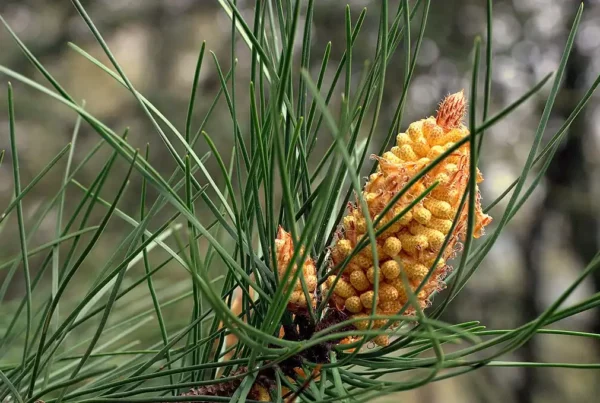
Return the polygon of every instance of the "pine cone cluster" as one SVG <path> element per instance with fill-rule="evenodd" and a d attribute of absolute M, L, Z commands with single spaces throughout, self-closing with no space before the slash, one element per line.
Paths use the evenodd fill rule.
<path fill-rule="evenodd" d="M 330 268 L 336 267 L 353 254 L 339 279 L 334 276 L 328 277 L 321 291 L 333 288 L 332 303 L 326 318 L 318 324 L 309 324 L 306 312 L 309 302 L 303 290 L 301 278 L 291 280 L 300 268 L 297 264 L 291 267 L 291 274 L 283 285 L 287 289 L 294 287 L 286 309 L 294 314 L 294 323 L 283 330 L 282 337 L 293 340 L 302 340 L 311 336 L 302 333 L 312 333 L 344 320 L 349 316 L 358 320 L 353 326 L 360 330 L 368 328 L 370 315 L 396 315 L 408 300 L 408 285 L 412 293 L 425 281 L 416 297 L 421 308 L 428 307 L 432 293 L 445 287 L 443 280 L 452 268 L 446 263 L 454 257 L 466 235 L 468 213 L 466 203 L 459 212 L 461 200 L 469 183 L 470 143 L 465 143 L 438 163 L 407 190 L 384 215 L 383 211 L 419 172 L 469 133 L 462 121 L 465 111 L 466 103 L 463 92 L 447 96 L 440 105 L 437 115 L 410 124 L 406 132 L 398 134 L 395 147 L 382 155 L 373 157 L 379 162 L 377 171 L 369 177 L 361 195 L 368 206 L 365 212 L 358 204 L 350 205 L 331 250 Z M 291 235 L 280 227 L 275 240 L 275 254 L 279 279 L 283 279 L 293 256 L 295 249 Z M 307 350 L 304 355 L 287 359 L 284 372 L 289 376 L 294 372 L 298 373 L 302 359 L 320 363 L 327 361 L 330 344 Z M 304 279 L 312 307 L 316 307 L 318 278 L 314 261 L 309 255 L 302 264 L 300 276 Z M 239 385 L 238 380 L 190 390 L 186 396 L 230 396 Z M 379 220 L 375 230 L 386 228 L 377 235 L 377 266 L 370 244 L 355 253 L 358 244 L 367 232 L 366 215 L 373 221 Z M 476 186 L 475 226 L 474 237 L 482 236 L 484 227 L 491 222 L 491 217 L 482 212 L 479 190 Z M 256 381 L 249 396 L 257 401 L 270 401 L 270 386 L 265 374 L 261 374 L 263 381 Z M 407 211 L 402 213 L 435 182 L 436 187 Z M 380 335 L 373 341 L 383 347 L 389 343 L 388 335 Z M 372 328 L 383 327 L 389 320 L 372 320 Z M 353 338 L 334 341 L 341 345 L 358 339 Z M 377 295 L 373 285 L 377 277 L 379 281 Z M 483 180 L 481 173 L 477 170 L 477 184 Z M 409 307 L 407 314 L 413 313 L 416 307 Z M 442 255 L 440 261 L 433 267 L 438 255 Z M 442 249 L 448 236 L 446 247 Z"/>
<path fill-rule="evenodd" d="M 294 247 L 291 235 L 281 227 L 279 227 L 275 243 L 277 263 L 277 269 L 280 281 L 283 278 L 294 253 Z M 313 308 L 316 304 L 317 275 L 314 261 L 308 256 L 302 266 L 302 274 L 309 292 Z M 301 279 L 298 278 L 293 285 L 294 290 L 291 295 L 288 305 L 288 310 L 295 312 L 307 309 L 307 299 L 302 287 Z M 292 278 L 299 268 L 295 265 L 291 268 L 291 273 L 285 286 L 286 288 L 290 286 Z"/>
<path fill-rule="evenodd" d="M 444 288 L 443 279 L 451 268 L 446 262 L 453 258 L 466 232 L 467 214 L 466 204 L 459 213 L 459 205 L 469 180 L 469 163 L 470 145 L 466 143 L 445 158 L 414 184 L 407 191 L 384 216 L 380 217 L 382 211 L 416 174 L 460 140 L 469 135 L 469 131 L 462 123 L 466 103 L 462 92 L 448 96 L 441 104 L 437 116 L 411 123 L 406 132 L 398 134 L 395 147 L 381 156 L 374 156 L 379 162 L 378 170 L 370 176 L 362 195 L 368 207 L 368 212 L 354 205 L 349 206 L 349 214 L 343 218 L 343 227 L 331 251 L 332 267 L 341 263 L 351 254 L 367 231 L 365 218 L 368 213 L 371 220 L 380 219 L 376 230 L 396 219 L 394 223 L 377 236 L 378 277 L 379 281 L 378 294 L 374 295 L 373 284 L 376 278 L 371 245 L 367 246 L 354 256 L 345 267 L 341 278 L 335 284 L 335 276 L 330 276 L 327 280 L 328 287 L 334 287 L 333 300 L 338 307 L 352 314 L 354 318 L 368 317 L 373 312 L 379 315 L 396 314 L 407 301 L 408 295 L 400 272 L 404 272 L 413 292 L 432 270 L 431 274 L 416 297 L 423 308 L 429 305 L 429 298 L 434 291 Z M 477 188 L 475 234 L 478 238 L 492 218 L 482 212 L 479 192 Z M 436 181 L 437 187 L 406 213 L 400 216 L 401 212 Z M 436 267 L 432 268 L 457 215 L 457 222 L 441 258 Z M 389 343 L 387 336 L 379 336 L 374 341 L 381 346 Z M 358 329 L 368 328 L 369 321 L 355 322 Z M 376 320 L 372 327 L 377 328 L 386 324 L 387 320 Z M 477 184 L 484 179 L 477 170 Z"/>

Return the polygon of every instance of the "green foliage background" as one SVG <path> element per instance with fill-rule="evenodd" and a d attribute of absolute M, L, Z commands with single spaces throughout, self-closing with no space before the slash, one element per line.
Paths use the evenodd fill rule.
<path fill-rule="evenodd" d="M 0 72 L 14 84 L 14 90 L 1 98 L 4 108 L 0 147 L 7 149 L 0 171 L 1 228 L 0 357 L 3 396 L 20 394 L 25 402 L 42 396 L 47 401 L 159 401 L 171 398 L 174 383 L 180 391 L 210 381 L 222 353 L 205 347 L 223 338 L 216 316 L 250 348 L 239 348 L 235 364 L 255 366 L 303 347 L 273 337 L 281 322 L 285 298 L 271 274 L 268 256 L 277 224 L 284 224 L 320 263 L 347 199 L 374 166 L 364 157 L 386 148 L 390 139 L 410 121 L 432 114 L 443 93 L 465 88 L 469 94 L 472 142 L 480 135 L 484 202 L 495 218 L 495 226 L 481 242 L 467 246 L 449 291 L 442 293 L 415 330 L 403 329 L 393 348 L 337 357 L 344 364 L 330 365 L 319 382 L 313 382 L 302 397 L 308 400 L 372 399 L 387 392 L 418 389 L 405 399 L 475 401 L 584 400 L 596 395 L 598 325 L 593 311 L 600 300 L 595 272 L 598 261 L 593 224 L 597 219 L 592 185 L 597 154 L 582 141 L 595 130 L 576 118 L 599 82 L 584 69 L 586 42 L 574 36 L 579 25 L 590 27 L 575 3 L 561 7 L 565 28 L 544 41 L 526 33 L 542 11 L 494 2 L 376 1 L 350 5 L 313 1 L 240 2 L 239 9 L 226 0 L 205 2 L 94 3 L 32 6 L 8 2 L 0 10 L 9 30 L 1 34 Z M 515 20 L 530 17 L 522 31 L 527 45 L 542 52 L 528 76 L 507 61 Z M 231 288 L 254 285 L 260 302 L 243 299 L 249 327 L 228 312 Z M 544 51 L 555 38 L 567 50 Z M 248 376 L 236 397 L 243 397 L 253 382 Z M 16 46 L 11 35 L 24 41 Z"/>

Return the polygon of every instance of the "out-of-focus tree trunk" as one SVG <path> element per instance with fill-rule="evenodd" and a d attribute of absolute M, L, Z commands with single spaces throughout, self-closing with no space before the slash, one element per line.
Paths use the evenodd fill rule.
<path fill-rule="evenodd" d="M 548 171 L 547 176 L 549 190 L 546 197 L 549 208 L 556 210 L 563 211 L 568 219 L 571 235 L 568 239 L 571 247 L 584 266 L 597 254 L 600 245 L 598 234 L 600 224 L 598 219 L 597 210 L 590 208 L 595 205 L 592 199 L 591 189 L 592 179 L 589 167 L 585 157 L 585 146 L 591 134 L 583 111 L 571 126 L 567 139 L 558 152 Z M 561 112 L 565 120 L 583 95 L 586 88 L 583 75 L 585 71 L 583 67 L 589 65 L 590 59 L 583 55 L 574 47 L 566 73 L 564 102 Z M 600 290 L 600 273 L 596 272 L 593 278 L 597 290 Z M 600 318 L 597 317 L 592 326 L 595 332 L 600 332 Z M 581 2 L 576 2 L 574 7 L 578 7 Z M 583 1 L 584 5 L 590 1 Z"/>
<path fill-rule="evenodd" d="M 546 174 L 547 191 L 541 207 L 531 225 L 522 249 L 526 265 L 523 281 L 523 294 L 520 305 L 523 323 L 539 315 L 539 280 L 541 269 L 540 264 L 542 247 L 541 243 L 544 231 L 544 220 L 553 212 L 560 212 L 566 217 L 570 227 L 570 237 L 568 241 L 573 250 L 583 264 L 589 262 L 598 251 L 598 221 L 595 212 L 581 206 L 592 206 L 590 195 L 590 175 L 586 163 L 584 149 L 585 140 L 590 134 L 582 115 L 572 123 L 566 139 L 557 152 Z M 565 121 L 583 94 L 582 66 L 587 66 L 587 58 L 574 46 L 567 67 L 562 96 L 564 102 L 556 106 Z M 520 386 L 516 390 L 517 402 L 522 403 L 533 403 L 536 388 L 547 388 L 551 385 L 540 385 L 544 378 L 536 376 L 538 368 L 524 368 Z M 538 361 L 536 351 L 537 344 L 534 338 L 521 349 L 521 358 L 525 361 Z M 596 318 L 592 331 L 600 332 L 600 319 Z M 600 274 L 596 274 L 594 278 L 596 289 L 600 290 Z M 574 11 L 580 5 L 579 1 L 574 4 Z"/>

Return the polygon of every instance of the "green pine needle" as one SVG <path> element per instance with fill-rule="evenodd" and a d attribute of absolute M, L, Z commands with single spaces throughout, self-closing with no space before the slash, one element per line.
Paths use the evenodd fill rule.
<path fill-rule="evenodd" d="M 80 0 L 71 1 L 110 65 L 74 44 L 67 44 L 92 67 L 124 88 L 162 142 L 152 145 L 152 157 L 164 154 L 175 169 L 166 173 L 161 161 L 151 159 L 150 144 L 141 152 L 129 140 L 72 97 L 0 15 L 0 19 L 13 41 L 50 86 L 0 64 L 0 73 L 73 112 L 71 141 L 22 184 L 17 122 L 27 116 L 15 115 L 15 91 L 9 82 L 7 95 L 10 152 L 0 151 L 0 164 L 8 157 L 12 166 L 15 194 L 0 212 L 0 240 L 19 239 L 19 252 L 9 250 L 0 260 L 0 402 L 179 402 L 196 400 L 250 402 L 267 373 L 272 401 L 285 402 L 290 396 L 307 401 L 365 402 L 385 394 L 408 390 L 485 367 L 599 369 L 598 363 L 510 361 L 508 356 L 533 337 L 560 337 L 562 340 L 600 340 L 600 334 L 549 327 L 557 322 L 600 307 L 599 294 L 565 306 L 575 289 L 600 267 L 598 254 L 539 316 L 512 329 L 488 329 L 478 318 L 463 323 L 446 323 L 439 318 L 471 279 L 513 218 L 537 189 L 569 128 L 600 85 L 599 75 L 561 126 L 544 145 L 543 141 L 573 47 L 584 7 L 579 7 L 556 72 L 524 91 L 518 99 L 499 111 L 492 110 L 492 77 L 494 69 L 492 0 L 486 1 L 486 42 L 476 37 L 470 71 L 469 136 L 457 142 L 408 181 L 376 219 L 366 217 L 367 232 L 343 262 L 331 268 L 328 254 L 348 203 L 355 196 L 360 208 L 367 209 L 361 175 L 377 171 L 367 156 L 376 149 L 381 156 L 400 130 L 432 9 L 440 5 L 430 0 L 377 2 L 377 6 L 357 11 L 351 6 L 338 6 L 343 41 L 317 43 L 313 25 L 320 3 L 314 0 L 252 1 L 252 14 L 234 0 L 217 0 L 230 25 L 230 47 L 225 58 L 200 41 L 184 119 L 176 122 L 135 87 Z M 369 327 L 358 331 L 356 317 L 295 338 L 290 337 L 294 320 L 287 305 L 296 283 L 308 301 L 311 296 L 302 270 L 295 270 L 311 258 L 316 266 L 320 286 L 332 275 L 337 283 L 351 258 L 368 247 L 374 258 L 374 293 L 377 293 L 380 275 L 376 238 L 437 187 L 437 181 L 409 204 L 400 215 L 380 226 L 384 216 L 408 190 L 446 157 L 468 143 L 470 148 L 468 189 L 461 201 L 468 212 L 466 240 L 457 268 L 446 280 L 450 288 L 436 298 L 436 309 L 421 310 L 416 297 L 433 275 L 433 268 L 414 291 L 407 287 L 409 300 L 395 316 L 369 315 Z M 524 166 L 513 183 L 484 209 L 497 216 L 493 232 L 475 244 L 476 166 L 490 129 L 538 94 L 554 77 Z M 280 226 L 290 233 L 295 244 L 288 267 L 277 269 L 276 236 Z M 27 208 L 35 192 L 57 168 L 63 175 L 56 189 L 45 190 L 43 203 L 29 214 Z M 332 286 L 314 308 L 310 303 L 307 316 L 314 324 L 332 310 Z M 100 140 L 83 155 L 79 133 L 85 128 Z M 370 28 L 377 36 L 368 50 L 370 61 L 359 60 L 365 52 L 359 40 Z M 212 69 L 217 84 L 213 93 L 202 88 L 201 75 Z M 50 240 L 36 243 L 48 217 L 56 217 Z M 381 334 L 393 339 L 386 348 L 361 348 Z M 392 79 L 403 84 L 391 103 L 387 89 Z M 326 353 L 320 363 L 307 358 L 326 345 Z M 288 378 L 292 359 L 305 375 Z M 355 343 L 341 346 L 338 341 L 346 337 L 363 336 Z M 231 388 L 227 396 L 215 396 L 210 388 Z M 179 396 L 192 388 L 209 396 Z M 24 278 L 14 301 L 15 275 Z M 373 320 L 388 319 L 387 325 L 376 329 Z"/>

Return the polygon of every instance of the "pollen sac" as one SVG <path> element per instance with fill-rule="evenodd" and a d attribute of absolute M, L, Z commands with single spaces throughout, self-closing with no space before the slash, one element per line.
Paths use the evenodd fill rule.
<path fill-rule="evenodd" d="M 368 246 L 366 247 L 360 251 L 359 255 L 360 255 L 366 258 L 370 261 L 372 261 L 373 257 L 372 248 L 371 250 L 370 246 Z"/>
<path fill-rule="evenodd" d="M 402 306 L 402 305 L 398 299 L 393 300 L 385 301 L 380 302 L 378 306 L 384 314 L 397 314 L 400 310 Z"/>
<path fill-rule="evenodd" d="M 384 283 L 383 283 L 379 285 L 378 293 L 379 295 L 379 299 L 383 302 L 388 301 L 392 301 L 397 300 L 398 296 L 398 291 L 391 285 Z"/>
<path fill-rule="evenodd" d="M 399 160 L 410 161 L 416 161 L 418 158 L 417 154 L 416 154 L 411 146 L 407 144 L 406 144 L 399 147 Z"/>
<path fill-rule="evenodd" d="M 384 347 L 389 345 L 389 336 L 387 335 L 377 335 L 373 340 L 373 341 L 377 346 Z"/>
<path fill-rule="evenodd" d="M 352 216 L 345 216 L 343 220 L 343 225 L 345 230 L 348 231 L 354 231 L 356 228 L 356 219 Z"/>
<path fill-rule="evenodd" d="M 382 274 L 384 275 L 386 279 L 390 280 L 398 277 L 400 273 L 400 266 L 398 262 L 394 260 L 388 260 L 382 264 L 381 269 Z"/>
<path fill-rule="evenodd" d="M 316 290 L 318 281 L 316 276 L 312 275 L 306 277 L 306 283 L 308 290 L 312 292 Z"/>
<path fill-rule="evenodd" d="M 357 296 L 354 296 L 347 298 L 345 302 L 345 309 L 352 313 L 357 313 L 362 312 L 363 308 L 363 304 L 362 306 L 361 299 Z"/>
<path fill-rule="evenodd" d="M 369 268 L 366 273 L 367 278 L 370 283 L 370 284 L 374 284 L 375 280 L 375 269 L 373 266 Z M 380 281 L 384 280 L 384 278 L 380 269 L 379 280 Z"/>
<path fill-rule="evenodd" d="M 362 271 L 361 267 L 354 263 L 349 263 L 344 269 L 344 273 L 348 275 L 355 271 Z"/>
<path fill-rule="evenodd" d="M 334 293 L 338 296 L 345 299 L 350 297 L 356 295 L 356 291 L 354 287 L 350 283 L 346 282 L 343 278 L 339 278 L 337 283 L 334 287 Z M 330 286 L 333 285 L 334 280 L 335 280 L 335 276 L 330 276 L 329 279 L 334 279 L 333 281 L 330 281 Z"/>
<path fill-rule="evenodd" d="M 429 153 L 430 149 L 430 147 L 426 139 L 422 136 L 415 140 L 413 145 L 412 148 L 419 157 L 427 157 Z"/>
<path fill-rule="evenodd" d="M 417 254 L 425 250 L 428 246 L 428 240 L 426 236 L 422 235 L 413 235 L 409 233 L 401 233 L 398 237 L 402 243 L 403 249 L 412 255 Z"/>
<path fill-rule="evenodd" d="M 447 262 L 454 258 L 466 236 L 467 206 L 459 206 L 469 182 L 470 143 L 464 140 L 470 133 L 462 121 L 466 107 L 464 94 L 461 92 L 447 96 L 440 104 L 437 115 L 411 123 L 406 130 L 396 135 L 396 145 L 381 155 L 372 157 L 378 162 L 378 169 L 369 177 L 362 194 L 368 208 L 365 212 L 358 203 L 349 205 L 349 214 L 344 218 L 332 250 L 332 265 L 338 264 L 357 248 L 357 243 L 366 233 L 366 218 L 374 221 L 382 217 L 375 230 L 390 226 L 377 235 L 377 263 L 369 245 L 352 258 L 335 287 L 333 304 L 344 309 L 355 318 L 366 318 L 374 312 L 384 315 L 396 314 L 408 300 L 408 286 L 414 291 L 426 279 L 416 297 L 421 308 L 429 307 L 432 294 L 444 288 L 444 279 L 452 268 Z M 482 212 L 480 190 L 476 186 L 475 227 L 474 236 L 479 237 L 492 218 Z M 387 334 L 377 337 L 376 344 L 386 345 L 390 342 Z M 375 266 L 379 267 L 377 295 L 374 290 Z M 366 329 L 369 321 L 363 320 L 354 325 L 358 329 Z M 378 319 L 373 321 L 374 327 L 383 326 L 386 322 Z M 477 169 L 476 184 L 484 179 Z M 413 314 L 415 309 L 409 305 L 405 314 Z M 434 184 L 436 185 L 429 194 L 423 193 Z M 429 168 L 426 175 L 419 174 L 424 168 Z M 441 254 L 439 262 L 433 267 L 436 260 Z M 328 279 L 327 288 L 333 286 Z"/>
<path fill-rule="evenodd" d="M 401 251 L 402 245 L 400 240 L 394 236 L 389 236 L 385 241 L 383 246 L 383 250 L 385 254 L 391 257 L 395 257 Z"/>
<path fill-rule="evenodd" d="M 438 157 L 445 151 L 443 147 L 439 145 L 434 145 L 436 146 L 431 147 L 427 156 L 429 158 L 432 160 Z"/>
<path fill-rule="evenodd" d="M 367 308 L 371 308 L 373 307 L 373 303 L 374 291 L 368 291 L 360 295 L 360 299 L 363 306 Z M 379 300 L 379 297 L 377 297 L 375 301 L 376 304 Z"/>
<path fill-rule="evenodd" d="M 367 268 L 371 266 L 372 264 L 372 260 L 365 256 L 360 254 L 355 257 L 356 260 L 355 260 L 358 265 L 363 268 Z"/>
<path fill-rule="evenodd" d="M 438 126 L 436 122 L 431 119 L 425 119 L 423 123 L 423 133 L 425 137 L 429 142 L 430 146 L 439 146 L 445 144 L 444 131 L 442 127 Z"/>
<path fill-rule="evenodd" d="M 356 220 L 356 229 L 359 234 L 363 234 L 366 233 L 367 228 L 365 219 L 364 218 L 360 218 Z"/>
<path fill-rule="evenodd" d="M 417 197 L 421 195 L 421 194 L 425 192 L 426 188 L 424 184 L 420 182 L 418 182 L 413 185 L 410 188 L 409 192 L 413 197 Z M 414 212 L 415 208 L 414 210 L 413 208 L 413 214 Z"/>
<path fill-rule="evenodd" d="M 418 121 L 410 124 L 407 130 L 407 133 L 409 137 L 413 142 L 421 137 L 422 137 L 422 129 L 423 123 L 422 121 Z"/>
<path fill-rule="evenodd" d="M 411 221 L 413 218 L 413 213 L 410 211 L 406 212 L 408 213 L 402 215 L 398 220 L 397 222 L 403 226 L 408 225 Z M 398 209 L 398 214 L 402 213 L 401 212 L 401 209 Z"/>
<path fill-rule="evenodd" d="M 427 223 L 427 227 L 431 228 L 440 232 L 443 234 L 448 234 L 451 228 L 452 224 L 452 220 L 441 219 L 437 218 L 433 218 Z"/>
<path fill-rule="evenodd" d="M 362 319 L 364 320 L 359 320 L 355 322 L 354 321 L 354 326 L 359 330 L 364 330 L 368 328 L 369 326 L 368 315 L 363 313 L 359 313 L 352 316 L 352 319 Z"/>
<path fill-rule="evenodd" d="M 382 157 L 388 161 L 389 162 L 395 164 L 400 164 L 402 163 L 402 159 L 395 155 L 393 152 L 389 151 L 390 152 L 385 152 Z M 377 176 L 374 177 L 377 178 Z"/>
<path fill-rule="evenodd" d="M 380 328 L 386 326 L 390 320 L 390 318 L 379 318 L 381 319 L 377 319 L 373 320 L 373 327 L 376 328 Z M 375 310 L 375 314 L 379 316 L 387 316 L 386 314 L 381 308 L 378 303 L 378 305 Z"/>
<path fill-rule="evenodd" d="M 419 223 L 424 225 L 426 224 L 430 221 L 432 217 L 432 213 L 427 209 L 423 207 L 415 207 L 414 210 L 414 220 Z"/>
<path fill-rule="evenodd" d="M 434 216 L 438 218 L 449 219 L 454 219 L 453 215 L 452 206 L 448 202 L 431 198 L 424 201 L 425 206 Z"/>
<path fill-rule="evenodd" d="M 267 388 L 258 383 L 255 383 L 252 387 L 249 396 L 254 400 L 261 402 L 267 402 L 271 401 L 271 397 Z"/>
<path fill-rule="evenodd" d="M 298 307 L 305 308 L 307 307 L 307 302 L 305 294 L 301 291 L 294 291 L 291 296 L 290 299 L 290 303 L 293 304 L 297 305 Z"/>
<path fill-rule="evenodd" d="M 357 290 L 359 291 L 363 291 L 367 290 L 370 286 L 370 283 L 365 273 L 361 270 L 357 270 L 357 271 L 352 272 L 350 276 L 350 282 L 353 287 Z"/>
<path fill-rule="evenodd" d="M 398 301 L 402 303 L 404 303 L 407 301 L 408 295 L 405 289 L 405 286 L 401 278 L 397 278 L 386 282 L 388 284 L 394 287 L 398 292 Z"/>
<path fill-rule="evenodd" d="M 409 135 L 405 133 L 401 133 L 399 134 L 398 134 L 396 139 L 397 141 L 397 146 L 393 147 L 392 147 L 391 151 L 399 157 L 398 153 L 401 146 L 406 145 L 411 145 L 411 147 L 413 143 Z"/>
<path fill-rule="evenodd" d="M 349 255 L 352 249 L 352 246 L 349 240 L 345 239 L 341 240 L 340 241 L 336 246 L 337 251 L 342 259 Z"/>
<path fill-rule="evenodd" d="M 410 232 L 415 235 L 422 235 L 426 237 L 429 246 L 434 250 L 439 250 L 443 243 L 445 239 L 445 235 L 441 232 L 437 230 L 430 228 L 424 226 L 418 223 L 414 222 L 410 224 L 409 229 Z"/>
<path fill-rule="evenodd" d="M 409 279 L 419 281 L 423 279 L 429 272 L 429 268 L 423 264 L 412 260 L 407 259 L 404 263 L 404 269 Z"/>

